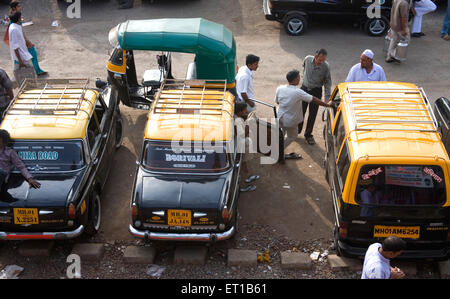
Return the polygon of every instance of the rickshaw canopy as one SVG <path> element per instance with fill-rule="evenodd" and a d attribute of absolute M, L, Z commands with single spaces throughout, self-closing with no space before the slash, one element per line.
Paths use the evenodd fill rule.
<path fill-rule="evenodd" d="M 195 59 L 197 79 L 214 79 L 227 80 L 227 83 L 233 83 L 235 79 L 236 63 L 236 47 L 234 38 L 232 32 L 223 25 L 200 18 L 169 18 L 165 19 L 129 20 L 120 24 L 111 30 L 110 35 L 110 42 L 115 46 L 119 46 L 124 50 L 138 50 L 161 51 L 191 53 L 196 55 Z"/>

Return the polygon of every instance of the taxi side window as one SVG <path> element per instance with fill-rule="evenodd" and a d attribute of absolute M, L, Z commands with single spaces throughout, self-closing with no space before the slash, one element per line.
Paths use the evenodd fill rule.
<path fill-rule="evenodd" d="M 333 117 L 334 119 L 334 115 L 335 116 L 337 112 L 337 108 L 340 104 L 341 100 L 339 91 L 338 89 L 333 97 L 332 101 L 333 105 L 333 109 L 332 107 L 334 113 Z"/>
<path fill-rule="evenodd" d="M 106 115 L 106 106 L 101 96 L 100 95 L 98 99 L 96 102 L 95 109 L 95 113 L 94 117 L 98 120 L 98 124 L 101 130 L 103 130 L 105 125 Z"/>
<path fill-rule="evenodd" d="M 96 139 L 97 141 L 100 137 L 100 130 L 98 124 L 96 120 L 95 111 L 94 111 L 93 115 L 90 120 L 88 124 L 87 137 L 88 142 L 90 150 L 92 151 L 95 145 Z"/>
<path fill-rule="evenodd" d="M 342 113 L 339 113 L 339 115 L 335 125 L 333 134 L 335 138 L 336 141 L 335 146 L 336 153 L 338 153 L 342 144 L 343 140 L 344 141 L 346 133 L 344 123 L 342 119 Z"/>
<path fill-rule="evenodd" d="M 343 145 L 342 150 L 337 163 L 337 167 L 341 182 L 341 187 L 343 190 L 345 183 L 350 164 L 350 161 L 348 149 L 348 145 L 347 140 Z"/>

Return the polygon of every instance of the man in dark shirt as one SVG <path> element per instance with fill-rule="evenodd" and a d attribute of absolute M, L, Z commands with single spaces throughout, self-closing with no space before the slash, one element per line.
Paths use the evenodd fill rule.
<path fill-rule="evenodd" d="M 9 177 L 11 171 L 15 168 L 20 171 L 23 176 L 30 186 L 34 188 L 40 188 L 40 183 L 34 179 L 14 149 L 7 147 L 10 139 L 9 133 L 5 130 L 0 129 L 0 191 L 3 192 Z"/>
<path fill-rule="evenodd" d="M 13 93 L 13 86 L 12 82 L 5 71 L 2 69 L 0 69 L 0 121 L 1 123 L 3 113 L 4 111 L 7 107 L 14 96 Z"/>

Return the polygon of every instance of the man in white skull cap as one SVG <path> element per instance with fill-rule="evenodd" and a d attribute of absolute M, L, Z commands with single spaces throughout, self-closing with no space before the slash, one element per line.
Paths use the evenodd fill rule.
<path fill-rule="evenodd" d="M 374 53 L 370 49 L 366 49 L 360 56 L 360 63 L 354 65 L 350 70 L 347 77 L 346 82 L 367 81 L 386 81 L 386 77 L 383 68 L 379 65 L 373 62 Z"/>

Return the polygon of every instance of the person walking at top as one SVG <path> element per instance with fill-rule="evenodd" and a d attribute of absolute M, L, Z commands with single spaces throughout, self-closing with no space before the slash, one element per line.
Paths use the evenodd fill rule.
<path fill-rule="evenodd" d="M 29 52 L 32 56 L 32 62 L 37 76 L 43 76 L 48 74 L 48 73 L 40 68 L 39 64 L 37 50 L 36 52 L 35 46 L 31 41 L 27 39 L 26 35 L 23 33 L 24 38 Z M 12 0 L 10 3 L 10 15 L 14 14 L 14 13 L 18 12 L 22 13 L 22 5 L 20 1 L 16 0 Z M 21 19 L 19 23 L 20 25 L 21 23 Z"/>
<path fill-rule="evenodd" d="M 13 86 L 12 82 L 6 72 L 2 69 L 0 69 L 0 123 L 2 120 L 3 114 L 5 110 L 14 96 L 13 91 Z"/>
<path fill-rule="evenodd" d="M 411 34 L 412 37 L 420 37 L 425 35 L 422 31 L 422 21 L 423 15 L 424 15 L 431 12 L 436 10 L 437 6 L 430 0 L 414 0 L 413 6 L 411 10 L 414 16 L 412 21 Z"/>
<path fill-rule="evenodd" d="M 441 33 L 441 38 L 448 41 L 450 40 L 450 0 L 448 0 L 446 12 L 444 19 L 442 28 Z"/>
<path fill-rule="evenodd" d="M 400 279 L 405 277 L 405 273 L 398 268 L 391 267 L 391 266 L 389 261 L 402 254 L 406 247 L 406 242 L 403 240 L 395 236 L 391 236 L 385 239 L 384 239 L 382 243 L 375 243 L 370 245 L 365 255 L 361 279 Z"/>
<path fill-rule="evenodd" d="M 347 82 L 368 81 L 386 81 L 386 76 L 383 68 L 379 65 L 373 62 L 374 53 L 370 49 L 366 49 L 360 56 L 360 63 L 356 64 L 351 68 L 345 81 Z"/>
<path fill-rule="evenodd" d="M 322 99 L 322 87 L 324 87 L 325 96 L 324 99 L 328 100 L 331 93 L 331 86 L 332 82 L 330 72 L 330 66 L 326 60 L 327 56 L 327 51 L 324 49 L 318 49 L 314 56 L 310 55 L 306 56 L 303 62 L 303 80 L 301 89 L 319 99 Z M 319 106 L 315 104 L 316 103 L 303 101 L 302 104 L 303 119 L 307 110 L 309 107 L 309 113 L 306 128 L 304 133 L 305 139 L 309 145 L 313 145 L 316 143 L 312 134 Z M 302 130 L 304 121 L 302 121 L 298 126 L 298 134 L 300 134 Z"/>
<path fill-rule="evenodd" d="M 320 99 L 314 96 L 309 94 L 297 86 L 300 84 L 300 72 L 297 70 L 293 70 L 287 73 L 286 77 L 288 84 L 279 86 L 276 91 L 275 101 L 278 105 L 278 110 L 277 114 L 279 119 L 281 129 L 285 135 L 284 145 L 285 149 L 298 137 L 298 124 L 303 121 L 302 102 L 304 101 L 309 103 L 311 102 L 317 105 L 327 107 L 332 107 L 331 102 L 324 102 Z M 303 157 L 295 152 L 285 155 L 285 159 L 300 159 Z"/>
<path fill-rule="evenodd" d="M 20 171 L 22 175 L 32 188 L 40 188 L 41 184 L 32 177 L 25 165 L 18 155 L 16 151 L 8 146 L 10 140 L 10 136 L 7 130 L 0 129 L 0 193 L 6 192 L 6 185 L 11 171 L 15 168 Z"/>
<path fill-rule="evenodd" d="M 33 68 L 32 57 L 27 48 L 25 39 L 23 35 L 22 28 L 20 24 L 21 14 L 19 11 L 10 16 L 11 23 L 9 27 L 9 44 L 11 57 L 13 61 L 14 65 L 14 71 L 16 71 L 22 68 Z M 14 72 L 17 84 L 20 86 L 24 78 L 18 78 L 18 75 Z"/>
<path fill-rule="evenodd" d="M 247 110 L 249 113 L 256 110 L 256 105 L 254 101 L 255 95 L 253 84 L 253 72 L 258 69 L 259 65 L 260 58 L 252 54 L 248 54 L 246 58 L 246 65 L 240 67 L 235 78 L 236 84 L 236 90 L 238 97 L 241 102 L 247 102 Z"/>
<path fill-rule="evenodd" d="M 408 42 L 410 41 L 410 30 L 408 26 L 408 20 L 410 7 L 409 6 L 409 2 L 406 0 L 393 0 L 391 10 L 390 19 L 391 35 L 392 35 L 391 39 L 387 53 L 386 60 L 387 63 L 395 62 L 400 63 L 401 61 L 395 57 L 395 53 L 397 48 L 398 43 L 402 37 L 404 39 Z"/>

